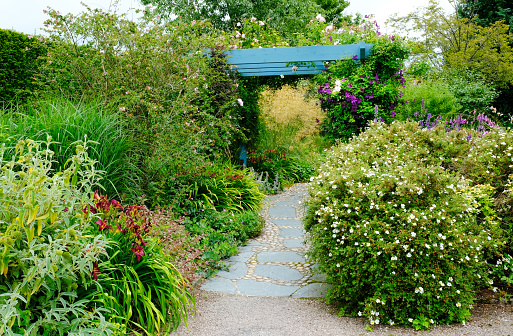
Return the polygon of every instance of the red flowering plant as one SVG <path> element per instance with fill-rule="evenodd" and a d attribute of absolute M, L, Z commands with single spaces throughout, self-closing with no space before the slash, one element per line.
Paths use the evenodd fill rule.
<path fill-rule="evenodd" d="M 152 334 L 176 328 L 194 304 L 193 292 L 188 282 L 171 262 L 170 256 L 164 252 L 158 236 L 154 238 L 149 234 L 153 221 L 160 227 L 163 223 L 155 221 L 156 216 L 144 206 L 132 205 L 124 205 L 95 191 L 93 204 L 83 209 L 84 213 L 94 213 L 96 221 L 91 235 L 102 235 L 112 242 L 107 249 L 108 257 L 94 264 L 91 276 L 92 280 L 82 295 L 84 297 L 108 310 L 107 316 L 109 320 L 122 325 L 129 330 L 142 331 L 146 334 Z"/>
<path fill-rule="evenodd" d="M 141 206 L 135 205 L 125 206 L 114 199 L 110 200 L 104 195 L 94 192 L 95 203 L 82 211 L 95 213 L 100 218 L 95 222 L 97 234 L 102 234 L 117 243 L 114 248 L 120 251 L 115 253 L 109 253 L 110 257 L 118 256 L 129 260 L 124 260 L 124 262 L 137 263 L 145 256 L 145 252 L 144 248 L 148 243 L 145 238 L 149 231 L 150 227 L 150 223 L 148 219 L 141 211 Z M 95 264 L 92 274 L 93 279 L 97 279 L 100 272 L 99 266 Z"/>

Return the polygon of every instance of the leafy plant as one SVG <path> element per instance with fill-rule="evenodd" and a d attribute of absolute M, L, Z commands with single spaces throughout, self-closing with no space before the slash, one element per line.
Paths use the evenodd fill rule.
<path fill-rule="evenodd" d="M 98 214 L 100 218 L 96 223 L 93 234 L 103 234 L 114 242 L 107 250 L 108 256 L 101 261 L 93 264 L 93 277 L 95 281 L 88 285 L 88 289 L 82 295 L 97 304 L 109 310 L 108 316 L 112 321 L 125 326 L 128 330 L 139 329 L 150 335 L 163 331 L 169 331 L 177 328 L 182 319 L 187 323 L 187 312 L 194 304 L 194 297 L 192 292 L 179 272 L 169 261 L 159 245 L 159 241 L 148 235 L 150 229 L 149 212 L 141 212 L 141 206 L 124 206 L 114 199 L 110 200 L 105 197 L 95 193 L 95 204 L 86 210 Z"/>
<path fill-rule="evenodd" d="M 67 162 L 61 172 L 52 171 L 53 152 L 51 136 L 43 142 L 27 139 L 18 141 L 11 156 L 5 158 L 6 148 L 4 144 L 0 152 L 1 167 L 0 198 L 3 207 L 0 213 L 0 273 L 4 275 L 0 279 L 0 334 L 53 335 L 66 333 L 70 335 L 115 335 L 116 326 L 104 319 L 104 308 L 89 309 L 89 301 L 78 295 L 78 284 L 90 278 L 95 263 L 107 253 L 110 243 L 103 235 L 88 235 L 92 216 L 82 212 L 82 207 L 91 203 L 90 196 L 93 188 L 97 187 L 101 175 L 95 170 L 94 161 L 87 155 L 89 143 L 81 140 L 76 143 L 76 152 Z"/>
<path fill-rule="evenodd" d="M 208 266 L 205 270 L 207 277 L 223 266 L 219 263 L 224 259 L 236 254 L 238 250 L 237 246 L 243 245 L 247 240 L 258 236 L 263 227 L 263 221 L 259 214 L 255 211 L 248 211 L 240 213 L 226 212 L 218 212 L 213 209 L 205 209 L 199 210 L 191 211 L 190 215 L 184 218 L 184 224 L 186 228 L 191 234 L 201 236 L 201 243 L 205 250 L 202 259 L 208 262 Z"/>
<path fill-rule="evenodd" d="M 321 102 L 321 107 L 328 113 L 321 126 L 323 132 L 329 139 L 348 138 L 357 133 L 366 126 L 368 121 L 374 118 L 389 122 L 396 117 L 396 108 L 399 102 L 400 94 L 398 86 L 404 84 L 405 80 L 401 68 L 403 61 L 408 54 L 408 48 L 399 40 L 394 38 L 386 43 L 374 46 L 369 60 L 362 64 L 357 55 L 348 60 L 342 60 L 328 66 L 328 71 L 318 75 L 316 79 L 320 84 L 318 91 Z"/>
<path fill-rule="evenodd" d="M 501 163 L 503 158 L 494 151 L 513 151 L 511 133 L 497 128 L 482 136 L 476 131 L 465 129 L 449 132 L 441 126 L 423 130 L 416 122 L 395 122 L 388 126 L 379 122 L 372 122 L 367 130 L 347 143 L 334 147 L 315 176 L 311 178 L 310 198 L 305 225 L 311 236 L 312 249 L 309 253 L 320 267 L 333 287 L 328 296 L 331 301 L 339 304 L 349 313 L 367 317 L 371 324 L 393 323 L 425 328 L 426 324 L 460 322 L 469 318 L 475 291 L 492 283 L 490 262 L 503 251 L 511 234 L 501 229 L 498 206 L 494 205 L 495 186 L 505 185 L 501 177 L 511 169 Z M 484 161 L 491 158 L 496 170 Z"/>

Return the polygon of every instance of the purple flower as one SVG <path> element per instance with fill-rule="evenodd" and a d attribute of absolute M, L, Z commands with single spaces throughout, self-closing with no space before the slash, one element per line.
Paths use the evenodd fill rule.
<path fill-rule="evenodd" d="M 358 55 L 354 55 L 352 58 L 352 60 L 356 61 L 357 59 L 358 61 Z"/>

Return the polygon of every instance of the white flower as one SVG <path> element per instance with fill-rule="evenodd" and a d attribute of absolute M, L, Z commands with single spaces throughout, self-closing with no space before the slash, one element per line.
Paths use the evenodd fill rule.
<path fill-rule="evenodd" d="M 243 106 L 243 102 L 242 99 L 238 98 L 237 101 L 240 106 Z"/>
<path fill-rule="evenodd" d="M 456 307 L 461 307 L 461 303 L 457 302 L 456 305 Z"/>
<path fill-rule="evenodd" d="M 236 27 L 240 27 L 241 25 L 241 23 L 239 21 L 236 25 L 238 26 Z"/>
<path fill-rule="evenodd" d="M 412 256 L 411 253 L 408 252 L 407 257 L 410 258 Z"/>
<path fill-rule="evenodd" d="M 260 21 L 259 20 L 259 25 L 263 26 L 264 24 L 264 22 Z"/>
<path fill-rule="evenodd" d="M 411 236 L 414 237 L 416 237 L 416 233 L 415 232 L 411 232 Z"/>
<path fill-rule="evenodd" d="M 407 320 L 411 323 L 414 321 L 412 320 L 414 319 L 410 318 Z"/>
<path fill-rule="evenodd" d="M 253 22 L 255 22 L 257 19 L 255 17 L 251 17 L 250 21 Z"/>
<path fill-rule="evenodd" d="M 397 257 L 396 256 L 392 256 L 391 259 L 392 261 L 397 260 Z"/>
<path fill-rule="evenodd" d="M 316 18 L 319 22 L 323 23 L 327 21 L 326 20 L 324 17 L 323 18 L 321 14 L 317 14 Z"/>
<path fill-rule="evenodd" d="M 292 68 L 292 71 L 295 72 L 296 72 L 298 68 L 295 64 Z"/>
<path fill-rule="evenodd" d="M 358 316 L 362 316 L 362 312 L 360 310 L 358 313 Z"/>

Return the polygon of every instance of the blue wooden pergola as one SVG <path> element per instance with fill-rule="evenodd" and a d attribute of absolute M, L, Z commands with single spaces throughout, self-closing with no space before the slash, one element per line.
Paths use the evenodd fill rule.
<path fill-rule="evenodd" d="M 351 58 L 355 56 L 360 60 L 368 59 L 372 45 L 361 41 L 360 44 L 295 47 L 271 48 L 247 49 L 236 49 L 226 52 L 228 58 L 227 63 L 231 65 L 243 76 L 269 76 L 292 75 L 309 75 L 318 73 L 325 69 L 323 62 Z"/>
<path fill-rule="evenodd" d="M 325 69 L 324 62 L 345 59 L 350 59 L 356 56 L 357 59 L 363 60 L 369 57 L 372 44 L 368 44 L 363 41 L 358 44 L 298 47 L 269 48 L 247 49 L 236 49 L 226 52 L 228 57 L 227 62 L 241 75 L 246 77 L 255 76 L 310 75 L 319 73 Z M 240 149 L 240 162 L 247 166 L 247 153 L 244 143 Z"/>

